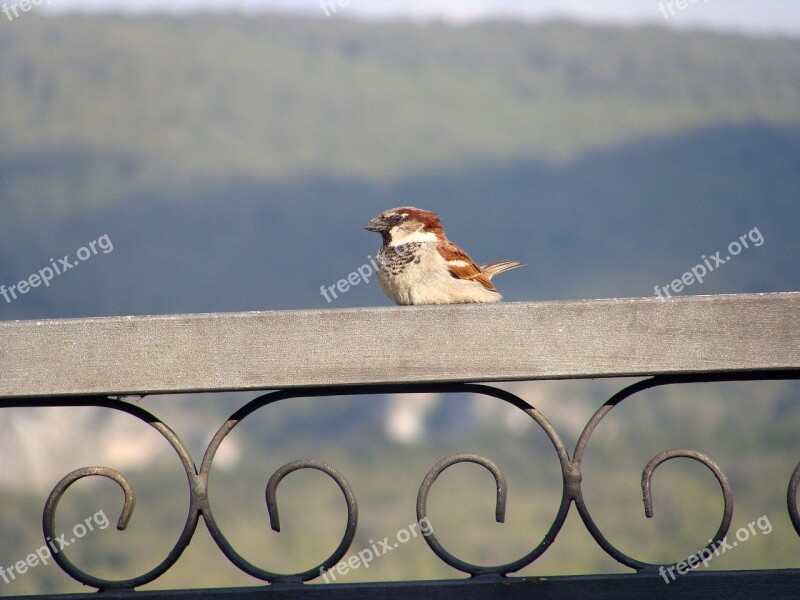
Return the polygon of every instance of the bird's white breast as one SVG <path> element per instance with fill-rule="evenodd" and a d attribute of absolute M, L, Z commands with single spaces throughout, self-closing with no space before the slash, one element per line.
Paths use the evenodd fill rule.
<path fill-rule="evenodd" d="M 446 262 L 436 248 L 437 240 L 429 241 L 424 237 L 432 234 L 415 232 L 398 243 L 382 248 L 376 258 L 379 266 L 378 279 L 383 290 L 392 300 L 401 305 L 418 304 L 438 304 L 498 301 L 502 296 L 498 293 L 487 289 L 477 281 L 455 279 L 450 273 Z M 409 243 L 418 233 L 421 235 L 412 241 L 419 243 Z"/>

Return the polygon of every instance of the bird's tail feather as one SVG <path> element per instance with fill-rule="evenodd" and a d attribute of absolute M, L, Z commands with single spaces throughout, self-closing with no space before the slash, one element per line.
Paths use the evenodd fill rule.
<path fill-rule="evenodd" d="M 526 265 L 523 263 L 514 261 L 502 260 L 485 264 L 480 266 L 481 270 L 491 279 L 493 276 L 511 269 L 512 269 Z"/>

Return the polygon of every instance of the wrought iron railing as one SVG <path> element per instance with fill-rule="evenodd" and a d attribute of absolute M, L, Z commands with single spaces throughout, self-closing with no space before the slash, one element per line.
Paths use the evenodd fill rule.
<path fill-rule="evenodd" d="M 190 492 L 187 516 L 180 537 L 166 557 L 146 573 L 123 580 L 110 580 L 82 570 L 72 562 L 66 549 L 51 556 L 72 579 L 107 593 L 125 595 L 167 573 L 190 544 L 201 517 L 220 551 L 240 570 L 271 585 L 267 587 L 213 592 L 240 595 L 280 592 L 289 595 L 409 595 L 484 597 L 488 593 L 523 594 L 533 580 L 512 575 L 536 561 L 554 542 L 574 505 L 588 532 L 604 552 L 639 574 L 634 581 L 616 576 L 535 580 L 541 593 L 566 597 L 612 585 L 616 595 L 665 594 L 660 574 L 681 564 L 654 564 L 626 554 L 610 542 L 593 519 L 583 495 L 581 466 L 588 442 L 599 423 L 624 400 L 649 388 L 684 383 L 800 379 L 800 292 L 775 295 L 685 298 L 664 303 L 648 300 L 509 305 L 490 307 L 427 307 L 349 311 L 324 311 L 0 323 L 0 407 L 93 406 L 122 412 L 144 422 L 164 437 L 180 459 Z M 300 586 L 337 565 L 351 547 L 358 524 L 357 499 L 346 479 L 335 467 L 318 460 L 293 460 L 275 471 L 266 485 L 265 498 L 272 528 L 280 532 L 277 488 L 286 475 L 301 469 L 316 469 L 330 476 L 342 491 L 347 507 L 346 528 L 338 546 L 323 562 L 299 573 L 277 573 L 260 568 L 243 557 L 227 539 L 214 516 L 209 498 L 211 468 L 220 445 L 238 424 L 264 406 L 295 398 L 398 393 L 471 393 L 494 397 L 527 414 L 547 435 L 555 451 L 562 478 L 561 504 L 546 534 L 525 556 L 501 565 L 477 565 L 462 560 L 445 548 L 432 531 L 422 539 L 443 562 L 471 576 L 472 588 L 462 581 L 372 585 Z M 544 415 L 522 398 L 506 390 L 467 381 L 599 376 L 647 376 L 622 390 L 602 405 L 585 425 L 572 455 Z M 198 466 L 185 444 L 169 426 L 138 405 L 111 396 L 152 392 L 250 389 L 284 387 L 257 397 L 235 412 L 215 433 Z M 697 460 L 712 472 L 720 486 L 725 505 L 717 532 L 695 555 L 710 556 L 728 536 L 733 515 L 733 492 L 723 471 L 712 458 L 690 448 L 661 451 L 649 461 L 641 477 L 646 516 L 653 516 L 651 485 L 654 472 L 663 462 L 680 457 Z M 69 486 L 84 477 L 105 477 L 118 483 L 125 497 L 117 528 L 124 529 L 134 509 L 135 492 L 122 473 L 107 467 L 86 467 L 67 474 L 50 493 L 43 512 L 44 539 L 56 540 L 56 511 Z M 800 582 L 800 575 L 793 570 L 728 573 L 724 581 L 716 573 L 690 579 L 693 592 L 741 591 L 745 580 L 749 590 L 788 590 Z M 503 472 L 486 456 L 462 453 L 445 457 L 432 467 L 419 488 L 416 511 L 418 521 L 428 520 L 427 497 L 438 476 L 453 464 L 471 461 L 490 471 L 496 483 L 496 521 L 504 521 L 507 489 Z M 386 351 L 374 342 L 374 330 L 389 320 L 418 343 L 392 347 L 393 366 L 386 363 Z M 787 507 L 792 524 L 800 536 L 797 493 L 800 477 L 799 463 L 787 484 Z M 340 335 L 348 324 L 357 333 L 335 351 L 326 351 L 323 326 L 335 326 Z M 285 358 L 305 353 L 320 363 L 298 363 L 292 375 L 269 352 Z M 93 367 L 101 376 L 64 381 L 59 374 Z M 442 347 L 460 348 L 458 369 L 440 360 Z M 526 341 L 538 349 L 537 334 L 548 341 L 549 354 L 526 351 L 519 344 Z M 247 347 L 269 366 L 265 372 L 250 371 L 253 355 L 236 351 Z M 523 354 L 530 362 L 513 360 L 492 377 L 490 364 Z M 697 355 L 727 339 L 723 352 L 698 362 Z M 656 336 L 668 356 L 645 352 Z M 188 337 L 207 341 L 204 347 L 180 346 Z M 146 342 L 156 348 L 150 357 L 136 350 Z M 427 327 L 438 326 L 433 342 Z M 365 353 L 376 352 L 365 366 Z"/>

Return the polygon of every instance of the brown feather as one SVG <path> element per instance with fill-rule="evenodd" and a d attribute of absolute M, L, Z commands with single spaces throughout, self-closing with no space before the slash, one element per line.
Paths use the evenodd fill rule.
<path fill-rule="evenodd" d="M 480 269 L 490 278 L 501 273 L 518 267 L 525 266 L 525 263 L 514 261 L 502 260 L 500 261 L 496 261 L 482 265 L 480 265 Z"/>
<path fill-rule="evenodd" d="M 439 217 L 433 212 L 413 207 L 401 207 L 396 209 L 392 209 L 392 212 L 399 213 L 405 213 L 412 219 L 423 224 L 426 231 L 444 235 Z"/>
<path fill-rule="evenodd" d="M 438 251 L 447 263 L 448 270 L 453 277 L 457 279 L 472 280 L 478 282 L 489 291 L 496 291 L 489 278 L 462 249 L 445 239 L 438 247 Z M 453 261 L 459 261 L 466 264 L 461 265 L 453 264 Z"/>

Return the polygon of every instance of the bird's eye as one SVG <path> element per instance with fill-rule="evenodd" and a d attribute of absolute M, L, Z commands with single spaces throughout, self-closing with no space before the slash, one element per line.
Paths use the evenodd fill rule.
<path fill-rule="evenodd" d="M 393 225 L 400 223 L 404 219 L 404 215 L 402 214 L 397 213 L 392 215 L 388 218 L 388 222 Z"/>

